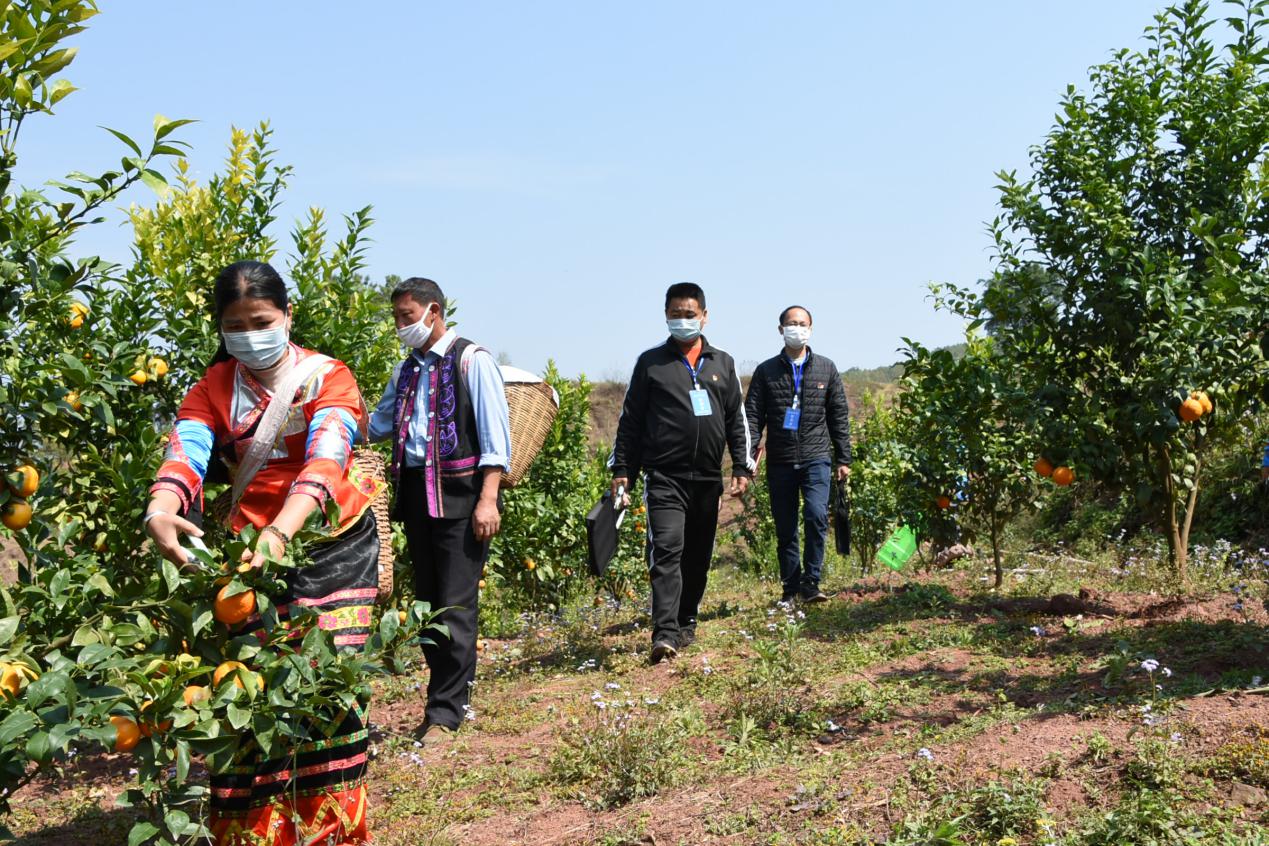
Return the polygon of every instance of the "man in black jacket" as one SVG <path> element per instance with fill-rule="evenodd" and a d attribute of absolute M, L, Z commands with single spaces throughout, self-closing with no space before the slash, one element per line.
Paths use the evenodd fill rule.
<path fill-rule="evenodd" d="M 648 559 L 652 590 L 652 663 L 671 658 L 694 639 L 697 613 L 705 588 L 712 554 L 723 484 L 721 466 L 724 449 L 729 447 L 733 462 L 731 496 L 740 497 L 747 488 L 754 468 L 750 432 L 742 404 L 741 384 L 731 355 L 709 344 L 701 332 L 707 320 L 704 291 L 693 283 L 677 283 L 666 291 L 665 312 L 671 338 L 641 355 L 637 360 L 623 405 L 611 462 L 614 496 L 643 470 L 648 521 Z"/>
<path fill-rule="evenodd" d="M 750 384 L 746 400 L 746 414 L 756 438 L 767 428 L 766 448 L 768 484 L 773 518 L 776 524 L 779 565 L 783 585 L 782 602 L 800 598 L 811 603 L 828 600 L 819 588 L 828 524 L 828 510 L 832 477 L 843 482 L 850 473 L 851 452 L 848 404 L 840 374 L 831 359 L 814 355 L 808 345 L 813 320 L 807 309 L 793 305 L 781 313 L 778 327 L 785 344 L 781 353 L 759 365 Z M 799 560 L 798 535 L 799 494 L 801 499 L 805 536 L 803 554 Z"/>

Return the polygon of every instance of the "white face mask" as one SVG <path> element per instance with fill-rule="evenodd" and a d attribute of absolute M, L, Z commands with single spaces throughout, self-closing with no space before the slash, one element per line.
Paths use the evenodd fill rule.
<path fill-rule="evenodd" d="M 397 328 L 397 334 L 400 342 L 410 349 L 420 349 L 426 345 L 432 333 L 432 325 L 426 323 L 428 315 L 426 311 L 424 316 L 414 323 L 406 326 Z"/>
<path fill-rule="evenodd" d="M 792 349 L 799 350 L 803 349 L 807 344 L 811 335 L 811 328 L 807 326 L 793 325 L 785 325 L 782 330 L 784 340 L 787 346 Z"/>
<path fill-rule="evenodd" d="M 701 335 L 701 319 L 671 319 L 667 321 L 667 326 L 670 333 L 676 340 L 687 342 L 693 341 Z"/>
<path fill-rule="evenodd" d="M 278 326 L 261 330 L 237 332 L 223 332 L 222 335 L 227 352 L 248 368 L 252 370 L 265 370 L 277 363 L 286 352 L 289 342 L 289 331 L 285 322 Z"/>

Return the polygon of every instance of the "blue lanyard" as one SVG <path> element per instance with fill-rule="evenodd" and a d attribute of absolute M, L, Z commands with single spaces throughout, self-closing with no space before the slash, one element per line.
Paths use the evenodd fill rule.
<path fill-rule="evenodd" d="M 697 367 L 693 369 L 686 356 L 681 356 L 681 361 L 687 369 L 692 379 L 695 390 L 699 390 L 700 386 L 698 376 L 705 360 L 702 355 L 698 360 Z"/>
<path fill-rule="evenodd" d="M 804 363 L 791 362 L 793 371 L 794 385 L 794 390 L 793 407 L 797 409 L 800 405 L 800 396 L 803 373 L 803 367 Z"/>

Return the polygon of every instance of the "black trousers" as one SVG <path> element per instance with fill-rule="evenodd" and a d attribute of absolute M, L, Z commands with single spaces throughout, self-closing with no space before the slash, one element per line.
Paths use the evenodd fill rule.
<path fill-rule="evenodd" d="M 398 492 L 397 513 L 402 522 L 412 566 L 416 598 L 429 602 L 433 609 L 448 608 L 436 621 L 448 627 L 449 639 L 433 634 L 436 644 L 423 646 L 423 653 L 430 671 L 425 721 L 457 729 L 463 722 L 477 663 L 478 584 L 489 553 L 489 545 L 475 540 L 471 514 L 455 519 L 439 519 L 428 517 L 425 480 L 421 469 L 403 468 Z"/>
<path fill-rule="evenodd" d="M 705 589 L 713 552 L 720 501 L 723 489 L 722 481 L 688 481 L 649 470 L 645 482 L 648 523 L 648 558 L 652 595 L 652 638 L 654 643 L 664 640 L 676 645 L 680 631 L 694 628 Z"/>

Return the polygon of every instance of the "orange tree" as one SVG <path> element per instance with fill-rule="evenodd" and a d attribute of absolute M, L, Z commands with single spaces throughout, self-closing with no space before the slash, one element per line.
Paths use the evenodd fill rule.
<path fill-rule="evenodd" d="M 848 481 L 851 500 L 850 516 L 852 546 L 865 574 L 871 572 L 879 549 L 894 528 L 899 514 L 898 491 L 903 475 L 904 452 L 898 438 L 898 420 L 895 410 L 886 406 L 874 393 L 867 393 L 854 415 L 852 457 L 852 471 Z"/>
<path fill-rule="evenodd" d="M 177 184 L 168 186 L 157 164 L 183 154 L 175 133 L 184 122 L 157 118 L 145 144 L 114 130 L 123 154 L 118 168 L 95 176 L 76 172 L 46 191 L 23 190 L 13 182 L 21 126 L 29 119 L 46 116 L 74 87 L 57 76 L 75 56 L 65 44 L 97 10 L 91 0 L 29 1 L 0 8 L 0 460 L 0 504 L 7 543 L 15 544 L 25 571 L 22 581 L 0 597 L 0 814 L 15 791 L 41 772 L 60 768 L 73 752 L 109 748 L 135 755 L 138 783 L 126 798 L 145 811 L 129 842 L 175 842 L 200 835 L 203 788 L 188 781 L 190 759 L 201 754 L 213 761 L 230 753 L 248 726 L 276 748 L 303 732 L 302 718 L 311 706 L 364 691 L 369 675 L 397 662 L 396 651 L 430 622 L 425 606 L 383 616 L 365 653 L 339 654 L 319 630 L 303 634 L 303 661 L 288 649 L 269 598 L 277 589 L 278 567 L 237 578 L 266 622 L 265 641 L 241 637 L 213 619 L 212 600 L 222 554 L 232 558 L 249 536 L 205 558 L 206 570 L 185 575 L 149 554 L 138 522 L 171 416 L 186 387 L 200 374 L 215 344 L 207 282 L 216 268 L 239 257 L 270 258 L 274 251 L 267 232 L 287 170 L 273 166 L 265 128 L 252 135 L 235 132 L 227 172 L 201 187 L 184 178 L 185 163 L 176 163 Z M 383 367 L 394 345 L 384 306 L 357 284 L 367 213 L 351 216 L 347 236 L 328 249 L 319 213 L 299 226 L 289 267 L 297 288 L 297 338 L 344 357 L 368 371 Z M 161 195 L 153 209 L 133 209 L 137 257 L 130 268 L 69 256 L 70 239 L 135 182 L 144 182 Z M 193 693 L 224 660 L 240 660 L 247 675 L 210 685 L 206 698 Z M 351 339 L 357 348 L 330 349 L 326 341 Z"/>
<path fill-rule="evenodd" d="M 899 403 L 907 461 L 909 507 L 925 515 L 926 531 L 938 540 L 949 541 L 950 529 L 958 528 L 972 536 L 985 536 L 991 545 L 997 589 L 1003 584 L 1002 535 L 1009 521 L 1034 502 L 1036 487 L 1030 476 L 1031 400 L 1025 390 L 1013 381 L 1010 363 L 1000 357 L 990 339 L 970 335 L 963 355 L 957 359 L 948 349 L 931 351 L 909 340 Z"/>
<path fill-rule="evenodd" d="M 1081 475 L 1130 491 L 1167 537 L 1172 565 L 1182 575 L 1204 460 L 1213 439 L 1223 438 L 1266 386 L 1265 358 L 1259 345 L 1267 320 L 1269 237 L 1265 151 L 1269 142 L 1269 55 L 1263 35 L 1266 5 L 1252 0 L 1232 4 L 1238 12 L 1227 20 L 1229 39 L 1218 43 L 1206 3 L 1189 0 L 1158 15 L 1141 50 L 1122 50 L 1091 71 L 1087 92 L 1068 88 L 1052 131 L 1031 153 L 1031 177 L 1000 173 L 1001 214 L 992 226 L 999 268 L 981 292 L 941 288 L 941 303 L 979 323 L 988 323 L 1000 350 L 1026 379 L 1043 412 L 1039 422 L 1048 459 L 1070 462 Z"/>
<path fill-rule="evenodd" d="M 556 613 L 591 580 L 587 565 L 586 513 L 608 487 L 610 477 L 604 459 L 590 444 L 590 382 L 583 376 L 576 382 L 562 378 L 553 362 L 549 362 L 543 378 L 556 390 L 560 400 L 559 411 L 541 451 L 527 477 L 515 488 L 504 492 L 504 510 L 501 531 L 492 542 L 483 601 L 512 611 L 533 607 Z M 600 585 L 619 600 L 635 598 L 637 587 L 646 580 L 641 553 L 644 524 L 643 506 L 632 491 L 633 504 L 619 532 L 619 550 Z"/>

